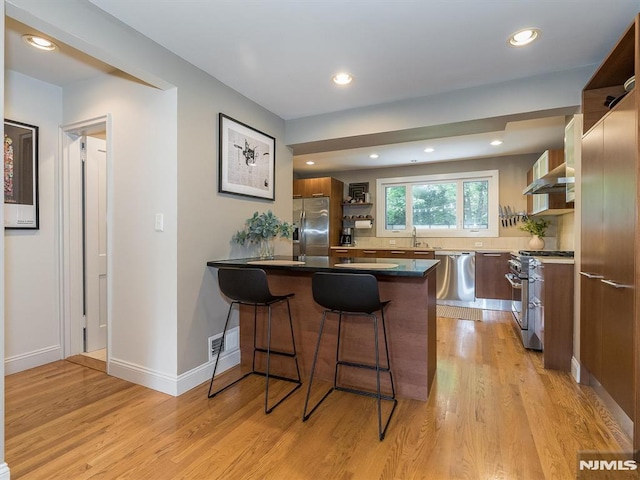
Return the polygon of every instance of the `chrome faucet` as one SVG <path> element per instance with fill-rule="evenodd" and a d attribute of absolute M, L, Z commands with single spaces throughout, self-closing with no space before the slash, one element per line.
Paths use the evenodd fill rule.
<path fill-rule="evenodd" d="M 415 226 L 413 227 L 412 240 L 412 247 L 416 247 L 419 245 L 417 241 L 417 231 Z"/>

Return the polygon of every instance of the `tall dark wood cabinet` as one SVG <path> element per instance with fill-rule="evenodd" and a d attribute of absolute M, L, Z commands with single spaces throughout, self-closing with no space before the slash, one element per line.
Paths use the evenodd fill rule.
<path fill-rule="evenodd" d="M 640 427 L 635 420 L 640 410 L 640 394 L 637 380 L 640 362 L 639 325 L 637 315 L 640 296 L 636 294 L 636 286 L 639 276 L 639 266 L 636 260 L 640 247 L 638 240 L 638 123 L 639 99 L 635 88 L 625 88 L 625 83 L 634 75 L 640 74 L 638 39 L 640 17 L 637 17 L 583 90 L 584 137 L 582 142 L 581 261 L 581 313 L 580 358 L 582 366 L 588 370 L 592 383 L 598 382 L 634 423 L 634 450 L 640 448 Z M 611 109 L 605 105 L 608 96 L 618 99 Z"/>
<path fill-rule="evenodd" d="M 597 379 L 601 379 L 601 345 L 603 316 L 602 315 L 602 285 L 604 263 L 603 232 L 602 226 L 604 217 L 603 200 L 603 124 L 601 123 L 592 128 L 582 139 L 582 172 L 581 187 L 582 191 L 581 212 L 581 258 L 580 297 L 581 339 L 580 358 L 582 365 Z"/>

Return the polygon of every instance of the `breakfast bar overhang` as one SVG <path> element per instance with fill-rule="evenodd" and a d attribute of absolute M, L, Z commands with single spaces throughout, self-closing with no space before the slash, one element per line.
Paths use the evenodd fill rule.
<path fill-rule="evenodd" d="M 385 310 L 385 315 L 391 365 L 398 396 L 427 401 L 437 366 L 436 317 L 436 270 L 439 260 L 367 258 L 310 257 L 279 256 L 272 259 L 252 258 L 208 261 L 208 267 L 260 268 L 266 270 L 271 291 L 276 294 L 295 292 L 295 296 L 291 301 L 291 312 L 293 317 L 296 346 L 303 378 L 307 380 L 310 371 L 323 309 L 313 301 L 311 279 L 314 272 L 368 273 L 375 276 L 379 282 L 380 299 L 392 301 Z M 351 361 L 373 363 L 370 346 L 374 340 L 370 324 L 358 317 L 353 317 L 343 325 L 342 336 L 350 336 L 349 349 L 340 353 Z M 316 369 L 316 378 L 333 380 L 337 323 L 328 319 Z M 240 306 L 240 343 L 242 368 L 252 368 L 254 307 Z M 375 371 L 340 369 L 339 384 L 375 388 Z M 272 342 L 281 343 L 283 349 L 290 348 L 290 336 L 283 334 L 289 330 L 277 323 L 286 319 L 286 305 L 274 307 Z M 258 309 L 258 337 L 267 336 L 262 327 L 265 313 Z M 280 368 L 287 372 L 290 367 L 285 360 L 275 363 L 271 367 Z M 261 359 L 255 360 L 259 366 Z"/>

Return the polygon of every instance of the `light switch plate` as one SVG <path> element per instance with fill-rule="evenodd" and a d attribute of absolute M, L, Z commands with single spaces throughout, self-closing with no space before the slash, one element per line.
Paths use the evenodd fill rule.
<path fill-rule="evenodd" d="M 159 232 L 163 232 L 164 230 L 164 222 L 163 215 L 164 214 L 158 213 L 156 214 L 155 215 L 155 231 Z"/>

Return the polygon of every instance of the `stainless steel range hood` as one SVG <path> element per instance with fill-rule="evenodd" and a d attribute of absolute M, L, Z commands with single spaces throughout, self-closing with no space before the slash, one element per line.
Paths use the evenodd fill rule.
<path fill-rule="evenodd" d="M 522 193 L 525 195 L 543 194 L 566 193 L 566 185 L 575 183 L 575 177 L 566 175 L 573 172 L 567 172 L 566 164 L 562 164 L 544 176 L 534 181 L 524 189 Z"/>
<path fill-rule="evenodd" d="M 533 182 L 523 190 L 523 195 L 543 194 L 566 193 L 566 185 L 575 183 L 575 177 L 558 177 L 560 178 L 550 179 L 541 178 Z"/>

